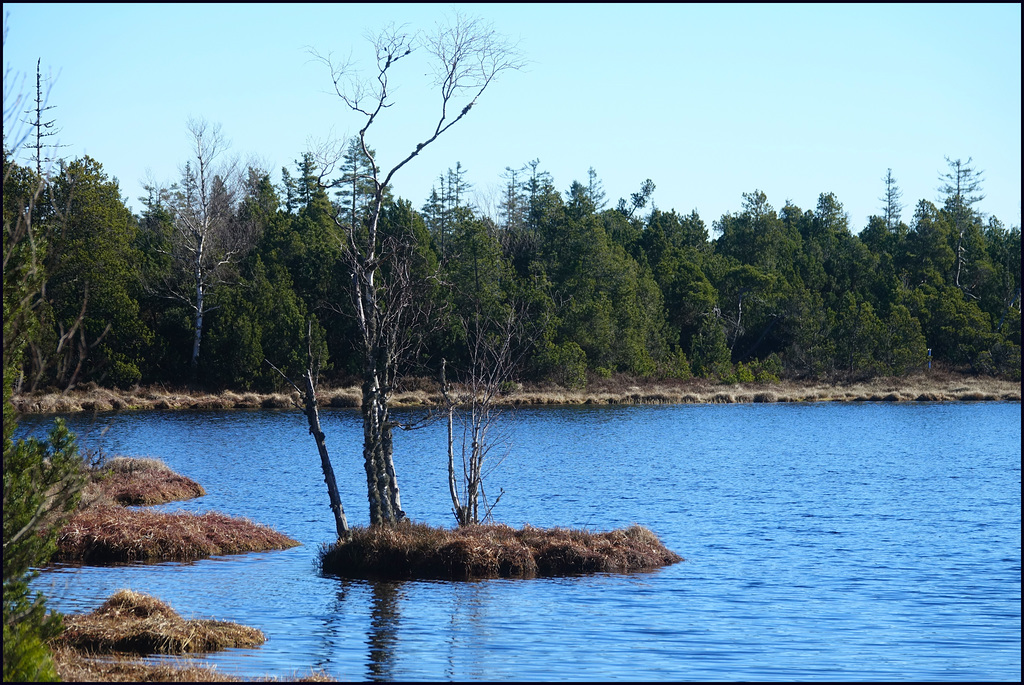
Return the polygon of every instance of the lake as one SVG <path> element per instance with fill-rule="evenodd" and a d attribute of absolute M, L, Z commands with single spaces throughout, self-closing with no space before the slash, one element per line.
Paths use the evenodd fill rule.
<path fill-rule="evenodd" d="M 538 408 L 509 413 L 507 443 L 494 453 L 505 458 L 485 482 L 498 522 L 605 530 L 641 523 L 687 561 L 649 573 L 521 580 L 372 582 L 319 576 L 313 567 L 318 545 L 333 538 L 334 526 L 315 446 L 299 411 L 144 412 L 69 417 L 84 444 L 115 454 L 156 457 L 205 486 L 208 496 L 162 508 L 193 511 L 217 510 L 268 524 L 304 543 L 292 550 L 214 558 L 193 563 L 46 569 L 34 583 L 63 612 L 90 611 L 120 587 L 153 594 L 187 617 L 227 619 L 258 627 L 269 636 L 263 647 L 210 654 L 202 660 L 231 675 L 288 677 L 314 666 L 342 680 L 1018 680 L 1021 672 L 1021 407 L 1018 402 L 755 404 Z M 447 483 L 444 424 L 395 434 L 395 456 L 404 509 L 414 520 L 453 526 Z M 359 415 L 356 411 L 324 409 L 321 417 L 348 520 L 354 525 L 368 522 Z M 38 433 L 51 417 L 27 416 L 20 431 Z"/>

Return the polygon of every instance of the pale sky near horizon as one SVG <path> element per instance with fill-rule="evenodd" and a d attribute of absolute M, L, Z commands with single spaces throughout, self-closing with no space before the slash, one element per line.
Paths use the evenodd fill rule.
<path fill-rule="evenodd" d="M 122 194 L 136 212 L 145 179 L 173 183 L 190 152 L 186 124 L 190 116 L 218 122 L 241 160 L 258 159 L 276 183 L 313 140 L 353 136 L 362 122 L 334 96 L 327 68 L 310 57 L 309 48 L 353 59 L 367 71 L 374 65 L 366 36 L 391 22 L 427 32 L 455 10 L 484 20 L 519 44 L 527 68 L 500 76 L 465 119 L 396 174 L 392 190 L 421 208 L 438 176 L 461 161 L 481 206 L 497 203 L 503 170 L 539 158 L 561 192 L 595 168 L 611 206 L 651 178 L 657 186 L 652 200 L 661 210 L 698 211 L 707 224 L 742 207 L 742 193 L 760 189 L 777 210 L 788 201 L 812 210 L 821 192 L 835 192 L 857 233 L 880 208 L 887 167 L 903 192 L 903 220 L 909 222 L 918 199 L 937 200 L 946 157 L 968 159 L 984 173 L 982 211 L 1020 226 L 1021 150 L 1021 5 L 595 5 L 265 4 L 241 5 L 72 5 L 5 3 L 4 66 L 33 86 L 37 57 L 53 78 L 49 113 L 57 122 L 64 157 L 89 154 L 120 181 Z M 408 153 L 435 123 L 438 95 L 430 89 L 422 50 L 396 71 L 397 101 L 368 136 L 385 169 Z"/>

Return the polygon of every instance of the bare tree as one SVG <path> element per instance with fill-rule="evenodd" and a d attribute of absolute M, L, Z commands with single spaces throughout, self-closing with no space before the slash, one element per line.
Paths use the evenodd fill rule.
<path fill-rule="evenodd" d="M 504 455 L 495 459 L 494 449 L 508 444 L 507 425 L 501 421 L 505 409 L 497 401 L 507 383 L 511 382 L 523 358 L 546 326 L 546 322 L 531 317 L 525 305 L 513 298 L 513 304 L 500 313 L 490 316 L 482 314 L 479 309 L 470 316 L 461 318 L 460 323 L 468 343 L 468 368 L 464 373 L 461 383 L 452 384 L 448 376 L 446 360 L 442 361 L 442 390 L 446 405 L 447 427 L 448 479 L 454 514 L 459 525 L 476 524 L 489 519 L 503 492 L 493 502 L 488 502 L 484 488 L 485 477 L 504 460 Z M 456 418 L 461 425 L 460 460 L 456 459 L 455 434 Z M 457 460 L 461 462 L 461 474 L 457 473 Z M 484 507 L 482 517 L 480 507 L 482 500 Z"/>
<path fill-rule="evenodd" d="M 985 198 L 981 192 L 982 172 L 971 167 L 972 157 L 965 162 L 960 159 L 953 160 L 945 157 L 949 170 L 940 177 L 944 185 L 939 189 L 946 197 L 946 206 L 953 216 L 956 234 L 955 261 L 953 273 L 954 284 L 966 292 L 967 288 L 961 282 L 963 269 L 968 260 L 965 238 L 973 213 L 972 206 Z"/>
<path fill-rule="evenodd" d="M 218 163 L 228 146 L 219 126 L 193 119 L 187 122 L 194 153 L 183 169 L 181 183 L 170 196 L 171 209 L 174 213 L 173 234 L 165 251 L 172 259 L 174 266 L 162 286 L 164 294 L 189 306 L 194 313 L 194 330 L 191 364 L 194 373 L 198 363 L 205 316 L 212 308 L 207 299 L 214 288 L 226 279 L 231 265 L 248 251 L 255 239 L 246 223 L 232 221 L 238 183 L 236 164 L 232 162 Z"/>
<path fill-rule="evenodd" d="M 364 431 L 364 456 L 371 524 L 392 524 L 404 518 L 393 460 L 392 427 L 389 404 L 401 359 L 412 349 L 417 312 L 412 264 L 415 252 L 409 230 L 380 230 L 386 189 L 398 171 L 469 113 L 488 86 L 504 71 L 520 67 L 518 51 L 488 25 L 457 15 L 454 20 L 423 40 L 391 26 L 370 39 L 375 53 L 376 72 L 372 78 L 360 78 L 347 63 L 338 64 L 329 57 L 312 53 L 329 68 L 336 94 L 350 111 L 364 118 L 357 136 L 372 177 L 373 197 L 365 222 L 352 221 L 339 214 L 335 220 L 342 236 L 342 247 L 351 276 L 351 297 L 362 341 L 363 363 L 362 412 Z M 384 111 L 395 103 L 391 80 L 398 65 L 420 47 L 429 54 L 441 102 L 435 123 L 405 156 L 383 172 L 368 142 L 368 133 Z"/>

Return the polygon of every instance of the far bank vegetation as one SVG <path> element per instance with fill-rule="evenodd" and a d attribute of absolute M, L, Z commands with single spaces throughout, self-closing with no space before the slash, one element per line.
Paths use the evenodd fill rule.
<path fill-rule="evenodd" d="M 780 381 L 776 382 L 723 384 L 702 379 L 652 382 L 632 377 L 593 380 L 584 388 L 573 389 L 549 384 L 511 383 L 492 401 L 499 406 L 653 404 L 848 401 L 875 401 L 898 402 L 923 401 L 1021 401 L 1021 384 L 1017 381 L 936 371 L 898 378 L 886 377 L 847 383 Z M 155 387 L 122 390 L 92 387 L 61 393 L 37 393 L 14 396 L 12 403 L 19 412 L 29 414 L 158 410 L 289 409 L 300 399 L 297 393 L 211 392 Z M 441 406 L 445 403 L 440 384 L 428 379 L 407 379 L 405 388 L 399 388 L 392 398 L 395 407 L 424 407 Z M 359 408 L 362 394 L 357 386 L 318 388 L 319 407 Z"/>

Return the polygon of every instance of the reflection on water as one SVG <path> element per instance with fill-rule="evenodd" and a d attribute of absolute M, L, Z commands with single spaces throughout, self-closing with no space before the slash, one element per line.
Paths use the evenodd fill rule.
<path fill-rule="evenodd" d="M 396 679 L 394 675 L 395 661 L 395 652 L 399 622 L 399 605 L 401 582 L 377 581 L 371 583 L 372 600 L 371 619 L 367 640 L 368 652 L 368 671 L 365 680 L 384 681 L 391 681 Z"/>
<path fill-rule="evenodd" d="M 286 678 L 320 667 L 341 680 L 907 680 L 1017 680 L 1020 670 L 1020 404 L 858 404 L 568 408 L 521 410 L 514 431 L 512 452 L 489 487 L 506 491 L 495 515 L 505 523 L 609 529 L 638 522 L 653 529 L 688 561 L 648 574 L 523 580 L 370 582 L 321 576 L 313 568 L 318 544 L 332 538 L 333 524 L 317 455 L 300 413 L 287 411 L 159 412 L 71 418 L 72 429 L 89 428 L 87 440 L 111 452 L 155 456 L 206 486 L 208 496 L 165 509 L 218 510 L 271 525 L 305 544 L 292 550 L 164 564 L 123 567 L 54 567 L 34 582 L 60 611 L 90 611 L 120 587 L 154 594 L 188 617 L 213 617 L 254 625 L 269 635 L 261 648 L 211 654 L 203 658 L 223 673 Z M 396 435 L 396 457 L 406 508 L 415 520 L 451 526 L 443 425 Z M 328 409 L 322 417 L 342 496 L 353 524 L 366 517 L 358 414 Z M 45 421 L 29 420 L 24 430 L 37 430 Z"/>

